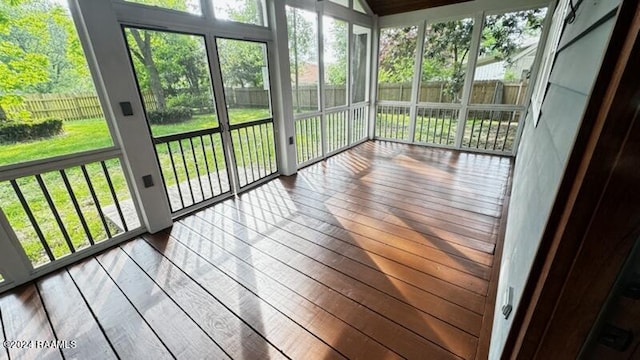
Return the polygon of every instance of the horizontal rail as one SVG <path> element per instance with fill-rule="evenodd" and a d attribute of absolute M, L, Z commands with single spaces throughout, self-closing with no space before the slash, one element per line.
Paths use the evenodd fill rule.
<path fill-rule="evenodd" d="M 489 111 L 493 110 L 498 111 L 522 111 L 526 110 L 526 107 L 522 105 L 504 104 L 469 104 L 466 109 L 473 110 L 485 110 Z"/>
<path fill-rule="evenodd" d="M 444 103 L 424 102 L 420 102 L 416 104 L 418 108 L 429 108 L 450 109 L 455 110 L 463 108 L 461 107 L 463 106 L 459 103 Z"/>
<path fill-rule="evenodd" d="M 113 148 L 102 149 L 60 156 L 17 164 L 0 167 L 0 182 L 7 181 L 23 177 L 32 176 L 46 172 L 59 170 L 81 165 L 97 161 L 105 160 L 121 156 L 122 152 L 119 148 L 111 147 Z"/>
<path fill-rule="evenodd" d="M 138 211 L 132 198 L 122 166 L 120 155 L 116 152 L 109 157 L 104 156 L 109 152 L 103 152 L 81 157 L 83 161 L 76 159 L 64 167 L 60 160 L 53 167 L 25 170 L 26 175 L 0 181 L 0 206 L 18 240 L 33 267 L 56 262 L 84 249 L 90 248 L 99 243 L 141 228 Z"/>
<path fill-rule="evenodd" d="M 213 134 L 221 132 L 220 126 L 215 128 L 198 130 L 169 135 L 157 137 L 153 139 L 154 144 L 159 144 L 191 138 L 206 135 Z"/>
<path fill-rule="evenodd" d="M 273 118 L 264 118 L 266 119 L 254 120 L 256 121 L 245 122 L 238 124 L 234 124 L 229 126 L 230 131 L 236 130 L 239 129 L 246 127 L 255 126 L 263 124 L 273 123 Z"/>

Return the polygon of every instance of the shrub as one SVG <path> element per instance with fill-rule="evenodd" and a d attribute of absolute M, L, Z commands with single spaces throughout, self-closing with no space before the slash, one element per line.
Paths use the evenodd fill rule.
<path fill-rule="evenodd" d="M 193 115 L 191 109 L 183 107 L 175 107 L 164 110 L 152 111 L 148 111 L 148 119 L 150 124 L 167 124 L 178 123 L 187 121 L 191 119 Z"/>
<path fill-rule="evenodd" d="M 206 93 L 196 94 L 190 94 L 182 93 L 174 96 L 168 97 L 166 101 L 169 108 L 180 107 L 186 107 L 192 109 L 196 109 L 209 108 L 213 107 L 212 99 L 210 95 Z"/>
<path fill-rule="evenodd" d="M 0 122 L 0 143 L 9 143 L 41 139 L 61 134 L 63 130 L 62 126 L 63 124 L 62 120 L 56 119 L 49 119 L 38 122 L 18 122 L 12 121 L 4 122 Z"/>

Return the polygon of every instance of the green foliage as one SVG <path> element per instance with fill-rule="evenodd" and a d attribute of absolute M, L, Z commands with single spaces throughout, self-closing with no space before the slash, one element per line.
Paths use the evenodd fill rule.
<path fill-rule="evenodd" d="M 188 108 L 182 107 L 178 107 L 174 108 L 169 108 L 164 110 L 152 111 L 147 113 L 149 124 L 170 124 L 179 123 L 191 120 L 193 116 L 192 110 Z"/>
<path fill-rule="evenodd" d="M 330 85 L 345 85 L 347 82 L 347 58 L 348 48 L 347 44 L 348 40 L 348 23 L 343 21 L 332 19 L 328 29 L 324 31 L 325 37 L 325 51 L 326 77 L 326 83 Z M 328 64 L 326 57 L 327 51 L 329 48 L 333 56 L 332 62 Z"/>
<path fill-rule="evenodd" d="M 396 28 L 385 28 L 380 30 L 380 41 L 378 79 L 379 83 L 399 83 L 410 82 L 413 77 L 413 71 L 416 47 L 417 43 L 417 27 Z"/>
<path fill-rule="evenodd" d="M 60 134 L 63 129 L 63 121 L 56 119 L 50 119 L 39 122 L 16 122 L 12 121 L 0 122 L 0 143 L 12 143 L 45 138 L 54 136 Z"/>
<path fill-rule="evenodd" d="M 192 109 L 202 109 L 213 108 L 214 104 L 212 98 L 212 96 L 206 93 L 202 94 L 195 94 L 181 93 L 174 96 L 167 97 L 167 107 L 170 108 L 182 107 Z"/>
<path fill-rule="evenodd" d="M 421 77 L 422 82 L 432 81 L 443 82 L 445 95 L 454 101 L 458 101 L 464 83 L 466 66 L 470 49 L 471 37 L 474 24 L 471 18 L 428 25 L 425 39 Z M 547 9 L 535 9 L 498 15 L 487 16 L 483 30 L 479 52 L 481 56 L 489 55 L 509 61 L 511 57 L 521 46 L 524 38 L 538 36 Z M 379 83 L 402 83 L 412 81 L 417 35 L 417 27 L 407 27 L 405 28 L 386 28 L 381 30 L 380 42 Z"/>
<path fill-rule="evenodd" d="M 316 15 L 307 11 L 287 6 L 286 11 L 288 34 L 288 38 L 290 65 L 290 71 L 294 85 L 297 88 L 299 84 L 299 77 L 307 64 L 317 63 L 317 51 L 316 22 L 315 17 Z M 313 17 L 314 21 L 310 21 L 307 17 Z"/>
<path fill-rule="evenodd" d="M 217 43 L 220 62 L 221 70 L 226 87 L 263 87 L 263 82 L 262 69 L 267 66 L 266 61 L 266 52 L 263 44 L 254 42 L 228 39 L 218 39 Z"/>

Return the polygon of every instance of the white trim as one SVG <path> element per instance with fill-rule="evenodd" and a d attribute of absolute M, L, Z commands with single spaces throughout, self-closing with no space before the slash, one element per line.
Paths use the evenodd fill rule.
<path fill-rule="evenodd" d="M 378 18 L 377 15 L 374 19 L 374 27 L 372 31 L 371 48 L 371 58 L 370 81 L 369 88 L 370 86 L 369 111 L 369 119 L 368 124 L 369 128 L 368 133 L 369 139 L 373 139 L 375 136 L 375 125 L 377 113 L 376 108 L 377 99 L 378 79 L 379 55 L 379 46 L 380 28 L 378 24 Z"/>
<path fill-rule="evenodd" d="M 296 174 L 297 169 L 295 120 L 293 114 L 293 104 L 288 43 L 288 34 L 285 4 L 284 0 L 272 0 L 268 10 L 271 19 L 275 45 L 271 49 L 270 53 L 271 89 L 273 91 L 272 102 L 274 109 L 274 136 L 277 140 L 278 166 L 280 172 L 286 175 Z M 288 142 L 291 136 L 294 140 L 292 145 Z"/>
<path fill-rule="evenodd" d="M 149 231 L 158 231 L 172 225 L 169 203 L 164 187 L 160 185 L 162 177 L 151 138 L 144 111 L 131 66 L 122 31 L 110 2 L 86 0 L 71 0 L 70 4 L 77 16 L 77 26 L 86 32 L 90 45 L 86 52 L 88 61 L 100 71 L 95 85 L 107 94 L 108 104 L 104 109 L 108 120 L 112 121 L 116 131 L 114 139 L 122 148 L 122 167 L 126 177 L 130 181 L 131 195 L 142 211 L 139 217 Z M 134 115 L 125 117 L 119 110 L 119 102 L 130 102 Z M 150 175 L 155 179 L 156 185 L 148 188 L 144 187 L 142 179 L 146 175 Z"/>
<path fill-rule="evenodd" d="M 478 12 L 473 19 L 474 19 L 471 44 L 468 56 L 467 67 L 465 74 L 465 79 L 462 96 L 461 103 L 456 131 L 455 144 L 456 148 L 460 148 L 462 144 L 466 122 L 472 90 L 480 44 L 482 32 L 484 25 L 485 16 L 483 12 Z"/>
<path fill-rule="evenodd" d="M 2 209 L 0 209 L 0 264 L 2 264 L 2 274 L 4 278 L 4 282 L 0 286 L 0 292 L 4 288 L 26 282 L 30 279 L 33 268 L 26 254 Z"/>
<path fill-rule="evenodd" d="M 272 31 L 269 27 L 215 19 L 210 19 L 204 16 L 195 15 L 179 11 L 171 10 L 157 7 L 117 1 L 113 5 L 118 21 L 123 24 L 140 27 L 150 27 L 161 30 L 170 30 L 198 34 L 213 33 L 217 36 L 224 37 L 232 37 L 247 40 L 263 41 L 272 40 Z"/>
<path fill-rule="evenodd" d="M 105 160 L 108 160 L 120 157 L 121 153 L 120 149 L 116 148 L 108 148 L 89 151 L 80 153 L 76 153 L 39 160 L 6 166 L 0 169 L 0 182 L 41 174 L 47 172 L 65 169 L 72 167 Z"/>
<path fill-rule="evenodd" d="M 537 127 L 541 113 L 543 101 L 547 91 L 547 87 L 554 61 L 555 61 L 556 53 L 564 27 L 564 23 L 569 1 L 567 0 L 559 0 L 556 8 L 555 5 L 550 6 L 547 14 L 547 18 L 544 25 L 544 32 L 541 37 L 539 49 L 545 49 L 537 54 L 539 58 L 533 63 L 537 65 L 535 76 L 535 81 L 530 81 L 530 85 L 527 94 L 530 101 L 533 123 L 534 127 Z M 553 10 L 553 16 L 548 16 Z M 531 79 L 534 79 L 532 75 Z"/>
<path fill-rule="evenodd" d="M 414 66 L 414 75 L 412 83 L 411 96 L 409 114 L 409 121 L 407 139 L 411 141 L 415 140 L 416 113 L 421 81 L 422 64 L 424 56 L 424 47 L 426 28 L 426 21 L 422 21 L 418 27 L 418 31 L 416 43 Z"/>

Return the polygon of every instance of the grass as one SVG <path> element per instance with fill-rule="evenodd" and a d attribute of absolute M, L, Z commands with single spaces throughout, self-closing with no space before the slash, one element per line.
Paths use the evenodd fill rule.
<path fill-rule="evenodd" d="M 0 166 L 108 147 L 113 145 L 104 119 L 88 119 L 64 123 L 65 134 L 48 139 L 23 143 L 0 145 Z M 190 140 L 170 143 L 170 152 L 166 144 L 155 145 L 167 186 L 173 186 L 207 174 L 207 166 L 211 172 L 213 183 L 217 182 L 216 167 L 222 178 L 227 176 L 225 158 L 220 134 L 193 139 L 193 148 Z M 241 184 L 263 176 L 275 167 L 276 158 L 273 131 L 266 131 L 263 124 L 262 129 L 250 128 L 231 131 L 235 158 L 240 167 L 247 169 L 247 178 L 240 176 Z M 69 248 L 38 183 L 34 176 L 16 180 L 34 216 L 50 246 L 54 256 L 58 258 L 69 253 Z M 48 262 L 45 252 L 9 181 L 0 185 L 0 203 L 4 212 L 33 264 L 40 265 Z M 76 250 L 89 245 L 87 237 L 60 174 L 56 171 L 41 175 Z M 114 224 L 108 222 L 106 230 L 102 223 L 96 206 L 80 168 L 65 170 L 73 191 L 81 208 L 91 235 L 96 242 L 108 238 L 107 229 L 113 235 L 120 231 Z M 507 129 L 506 125 L 498 126 L 499 122 L 486 119 L 468 119 L 462 146 L 479 147 L 492 146 L 496 135 L 500 146 L 506 138 L 506 148 L 510 147 L 515 136 L 515 123 Z M 432 118 L 419 116 L 416 126 L 416 140 L 422 142 L 442 141 L 440 135 L 451 144 L 454 138 L 456 121 L 449 118 Z M 319 137 L 313 135 L 313 129 L 321 129 L 319 119 L 310 120 L 306 127 L 296 127 L 296 139 L 299 163 L 320 156 L 321 147 Z M 218 126 L 215 115 L 196 115 L 191 121 L 184 123 L 152 126 L 152 132 L 156 137 Z M 99 162 L 86 167 L 102 209 L 114 202 Z M 375 132 L 381 136 L 386 127 L 388 137 L 407 136 L 408 116 L 399 116 L 393 118 L 379 114 Z M 120 202 L 131 198 L 123 171 L 117 158 L 105 162 Z M 230 114 L 237 124 L 266 116 L 263 109 L 229 109 Z M 341 140 L 328 143 L 330 149 L 340 147 L 346 139 L 346 132 L 336 132 Z M 341 127 L 342 121 L 330 121 L 328 132 L 332 133 L 333 128 Z M 363 124 L 354 124 L 356 134 L 366 131 Z M 218 189 L 220 193 L 229 189 L 228 188 Z"/>
<path fill-rule="evenodd" d="M 113 145 L 106 122 L 101 118 L 65 122 L 63 134 L 52 138 L 22 143 L 0 145 L 0 166 L 105 148 Z M 1 182 L 0 187 L 0 204 L 31 262 L 36 266 L 48 263 L 48 257 L 10 182 Z M 55 258 L 69 254 L 70 250 L 40 187 L 35 177 L 25 177 L 16 180 Z M 83 226 L 59 172 L 42 173 L 42 179 L 76 250 L 90 245 Z M 182 141 L 186 161 L 181 165 L 176 154 L 180 149 L 177 143 L 171 144 L 179 182 L 186 181 L 187 170 L 193 179 L 199 170 L 201 175 L 206 175 L 206 165 L 203 161 L 202 146 L 215 148 L 216 158 L 208 150 L 206 156 L 210 171 L 214 169 L 216 161 L 221 172 L 226 170 L 220 135 L 215 133 L 212 138 L 196 139 L 194 143 L 195 157 L 189 140 Z M 107 229 L 113 237 L 120 230 L 112 223 L 108 222 L 105 229 L 81 169 L 76 167 L 65 170 L 74 194 L 77 199 L 92 238 L 97 242 L 108 238 Z M 152 132 L 156 137 L 218 126 L 215 115 L 196 115 L 191 121 L 183 123 L 151 126 Z M 115 204 L 100 163 L 94 163 L 86 166 L 101 209 Z M 131 198 L 123 171 L 118 159 L 104 161 L 119 202 Z M 264 109 L 229 109 L 236 123 L 249 121 L 268 116 Z M 250 167 L 264 159 L 249 157 L 246 140 L 241 151 L 237 134 L 234 138 L 236 159 Z M 158 145 L 157 152 L 163 169 L 171 169 L 171 160 L 166 146 Z M 274 141 L 272 134 L 264 134 L 265 145 L 273 147 Z M 167 186 L 176 185 L 176 179 L 172 176 L 166 176 Z M 275 151 L 266 151 L 268 157 L 275 163 Z M 243 140 L 247 134 L 253 142 L 253 134 L 251 130 L 246 133 L 242 130 Z"/>
<path fill-rule="evenodd" d="M 511 152 L 516 133 L 517 119 L 509 123 L 507 119 L 497 120 L 483 117 L 468 118 L 465 125 L 462 144 L 463 147 Z M 414 138 L 416 142 L 445 145 L 454 146 L 457 129 L 457 117 L 446 116 L 440 117 L 418 116 L 416 120 L 415 134 Z M 411 136 L 409 132 L 409 114 L 379 113 L 376 118 L 376 136 L 385 138 L 409 140 Z M 505 112 L 500 116 L 505 117 L 511 112 Z"/>

